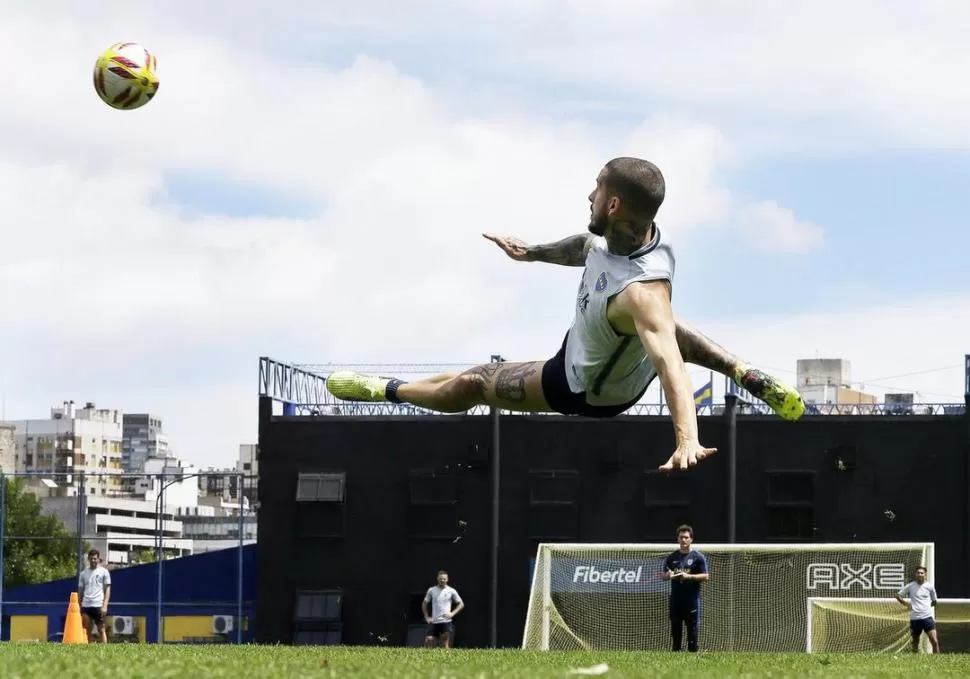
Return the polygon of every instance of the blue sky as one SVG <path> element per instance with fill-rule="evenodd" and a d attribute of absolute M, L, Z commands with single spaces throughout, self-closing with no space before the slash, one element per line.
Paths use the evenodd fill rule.
<path fill-rule="evenodd" d="M 231 217 L 263 217 L 310 218 L 319 212 L 322 207 L 309 198 L 291 195 L 284 190 L 263 186 L 259 184 L 234 181 L 221 172 L 212 170 L 192 171 L 182 171 L 177 170 L 168 174 L 165 179 L 164 202 L 175 205 L 186 218 L 194 218 L 213 214 Z"/>
<path fill-rule="evenodd" d="M 881 378 L 873 393 L 913 390 L 926 402 L 961 399 L 963 354 L 970 350 L 970 291 L 964 259 L 970 243 L 962 204 L 970 178 L 965 112 L 970 99 L 970 6 L 960 3 L 795 1 L 712 2 L 605 0 L 594 2 L 438 0 L 412 5 L 383 0 L 292 2 L 273 8 L 253 0 L 207 3 L 205 15 L 183 0 L 148 8 L 107 0 L 97 16 L 72 3 L 16 3 L 0 30 L 0 53 L 11 62 L 31 44 L 59 42 L 36 66 L 64 75 L 63 86 L 44 91 L 26 70 L 9 73 L 10 99 L 0 111 L 0 132 L 9 142 L 0 170 L 7 192 L 0 202 L 5 249 L 19 254 L 0 266 L 0 310 L 7 320 L 0 342 L 0 384 L 9 417 L 39 417 L 64 399 L 160 414 L 179 454 L 200 465 L 232 463 L 237 445 L 256 439 L 256 360 L 261 354 L 296 363 L 406 363 L 543 358 L 556 349 L 570 320 L 578 270 L 512 263 L 481 238 L 482 231 L 508 232 L 536 242 L 556 239 L 586 228 L 588 192 L 602 163 L 615 155 L 639 155 L 659 162 L 670 190 L 660 221 L 677 246 L 676 311 L 740 354 L 791 379 L 796 359 L 818 355 L 849 358 L 858 384 Z M 105 108 L 90 87 L 90 69 L 99 50 L 122 38 L 139 40 L 157 54 L 161 84 L 157 99 L 136 112 Z M 707 375 L 691 372 L 698 387 Z"/>
<path fill-rule="evenodd" d="M 970 163 L 965 152 L 911 151 L 870 151 L 858 157 L 798 158 L 765 159 L 731 175 L 728 183 L 738 195 L 769 195 L 803 217 L 825 225 L 825 247 L 812 252 L 761 260 L 756 271 L 746 271 L 759 294 L 740 302 L 751 309 L 778 312 L 797 309 L 816 309 L 833 305 L 852 307 L 872 299 L 970 291 L 970 282 L 964 268 L 970 241 L 961 195 L 970 184 Z M 730 245 L 727 238 L 709 244 L 698 256 L 712 267 L 730 257 L 723 254 Z M 697 311 L 714 315 L 731 299 L 726 289 L 717 286 Z M 802 294 L 793 301 L 782 286 L 757 286 L 759 272 L 767 281 L 790 277 L 799 281 Z"/>

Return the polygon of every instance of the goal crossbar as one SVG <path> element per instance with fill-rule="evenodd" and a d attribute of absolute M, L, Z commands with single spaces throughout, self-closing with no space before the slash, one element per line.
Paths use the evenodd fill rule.
<path fill-rule="evenodd" d="M 890 551 L 904 549 L 920 549 L 928 546 L 932 547 L 935 543 L 922 541 L 912 542 L 889 542 L 813 543 L 707 543 L 693 542 L 691 548 L 702 552 L 706 550 L 717 551 L 760 551 L 765 552 L 788 551 L 840 551 L 860 549 Z M 673 550 L 679 547 L 674 543 L 539 543 L 537 552 L 541 552 L 544 548 L 551 548 L 561 554 L 584 553 L 600 551 L 623 552 L 647 552 L 657 550 Z"/>

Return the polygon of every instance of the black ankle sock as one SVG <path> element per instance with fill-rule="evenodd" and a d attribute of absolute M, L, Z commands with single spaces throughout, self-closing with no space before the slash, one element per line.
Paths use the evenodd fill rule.
<path fill-rule="evenodd" d="M 401 403 L 400 399 L 397 396 L 397 390 L 400 385 L 405 383 L 404 381 L 396 378 L 391 378 L 385 388 L 385 397 L 389 402 L 396 403 Z"/>

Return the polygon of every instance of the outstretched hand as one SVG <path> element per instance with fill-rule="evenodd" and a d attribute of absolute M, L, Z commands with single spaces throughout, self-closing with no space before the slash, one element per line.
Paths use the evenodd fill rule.
<path fill-rule="evenodd" d="M 528 261 L 528 244 L 520 239 L 513 237 L 504 237 L 491 234 L 483 234 L 483 237 L 495 243 L 512 259 L 518 261 Z"/>
<path fill-rule="evenodd" d="M 717 448 L 708 448 L 704 447 L 697 441 L 691 441 L 680 444 L 671 457 L 659 469 L 663 471 L 671 471 L 677 468 L 682 469 L 686 469 L 691 466 L 717 452 Z"/>

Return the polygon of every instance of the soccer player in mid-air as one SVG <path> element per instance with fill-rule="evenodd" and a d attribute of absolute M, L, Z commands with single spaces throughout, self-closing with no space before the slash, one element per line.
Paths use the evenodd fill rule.
<path fill-rule="evenodd" d="M 665 196 L 665 181 L 658 167 L 646 160 L 624 157 L 611 160 L 600 171 L 590 198 L 589 234 L 579 234 L 551 244 L 530 246 L 516 238 L 484 235 L 514 260 L 545 262 L 568 266 L 585 267 L 576 299 L 575 318 L 557 354 L 546 361 L 487 363 L 459 373 L 443 374 L 412 382 L 345 371 L 331 373 L 326 382 L 329 392 L 340 400 L 405 403 L 439 412 L 458 413 L 482 404 L 522 412 L 551 412 L 597 418 L 616 417 L 637 403 L 657 376 L 665 393 L 675 432 L 676 449 L 660 470 L 687 469 L 717 450 L 700 444 L 692 386 L 684 363 L 689 362 L 726 375 L 787 420 L 799 419 L 806 407 L 797 391 L 725 351 L 702 334 L 675 319 L 670 305 L 675 267 L 674 252 L 655 220 Z"/>

